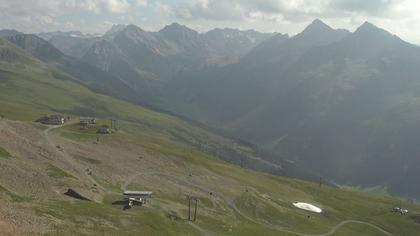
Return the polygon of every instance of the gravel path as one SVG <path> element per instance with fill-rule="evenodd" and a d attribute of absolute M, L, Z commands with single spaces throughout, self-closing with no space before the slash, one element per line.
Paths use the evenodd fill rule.
<path fill-rule="evenodd" d="M 65 149 L 58 150 L 57 147 L 59 144 L 55 142 L 53 138 L 51 138 L 50 133 L 50 131 L 55 130 L 53 129 L 61 128 L 68 125 L 74 124 L 74 122 L 70 122 L 60 126 L 50 126 L 45 130 L 44 131 L 44 135 L 49 145 L 54 149 L 57 154 L 63 158 L 71 169 L 79 174 L 79 176 L 83 176 L 94 185 L 96 185 L 96 187 L 104 192 L 108 193 L 109 191 L 99 183 L 90 175 L 86 172 L 84 167 L 77 163 L 70 155 L 66 153 Z"/>

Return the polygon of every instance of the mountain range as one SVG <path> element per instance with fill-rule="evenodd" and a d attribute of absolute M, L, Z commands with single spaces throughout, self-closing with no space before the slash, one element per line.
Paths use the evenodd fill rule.
<path fill-rule="evenodd" d="M 420 175 L 417 141 L 420 137 L 417 131 L 419 124 L 420 48 L 404 41 L 394 35 L 367 22 L 353 32 L 333 29 L 319 20 L 316 20 L 301 33 L 291 38 L 277 35 L 259 44 L 237 63 L 220 68 L 181 73 L 166 86 L 164 107 L 212 126 L 219 127 L 230 133 L 261 146 L 278 155 L 269 161 L 288 160 L 312 170 L 320 176 L 344 185 L 367 187 L 380 187 L 389 193 L 412 198 L 419 198 L 420 188 L 416 182 Z"/>
<path fill-rule="evenodd" d="M 420 177 L 418 140 L 420 81 L 420 48 L 404 41 L 394 35 L 367 22 L 353 32 L 332 28 L 319 20 L 315 20 L 301 33 L 293 36 L 226 29 L 216 29 L 203 34 L 175 23 L 157 32 L 148 32 L 134 25 L 123 25 L 115 26 L 103 36 L 89 36 L 73 33 L 29 35 L 10 30 L 0 32 L 0 36 L 31 53 L 34 57 L 57 67 L 68 75 L 59 77 L 87 85 L 91 90 L 139 104 L 143 104 L 191 119 L 257 145 L 273 155 L 263 155 L 267 161 L 277 164 L 292 163 L 311 172 L 311 176 L 319 176 L 341 185 L 385 188 L 389 193 L 417 199 L 420 189 L 415 180 Z"/>

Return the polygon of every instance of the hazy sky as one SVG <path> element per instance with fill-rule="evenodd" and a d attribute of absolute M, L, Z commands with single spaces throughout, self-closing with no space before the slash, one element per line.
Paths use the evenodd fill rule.
<path fill-rule="evenodd" d="M 178 22 L 200 31 L 204 31 L 217 27 L 221 28 L 230 27 L 244 29 L 255 29 L 260 31 L 288 33 L 292 35 L 299 32 L 314 19 L 318 18 L 335 28 L 344 28 L 353 30 L 365 21 L 369 21 L 398 35 L 409 42 L 420 44 L 420 0 L 415 0 L 0 0 L 0 28 L 12 28 L 27 32 L 80 30 L 84 32 L 104 33 L 112 24 L 135 24 L 147 30 L 157 30 L 172 22 Z"/>

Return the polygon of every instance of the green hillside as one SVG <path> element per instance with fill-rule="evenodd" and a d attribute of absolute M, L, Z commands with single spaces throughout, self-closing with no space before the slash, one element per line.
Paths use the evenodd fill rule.
<path fill-rule="evenodd" d="M 388 197 L 369 195 L 288 178 L 248 170 L 225 162 L 236 156 L 256 165 L 263 165 L 259 158 L 259 153 L 249 146 L 213 133 L 172 116 L 162 114 L 110 97 L 96 94 L 58 70 L 37 61 L 13 46 L 3 42 L 12 54 L 21 56 L 20 60 L 8 61 L 2 60 L 0 68 L 0 114 L 5 117 L 0 120 L 0 151 L 14 158 L 0 158 L 0 234 L 83 235 L 347 235 L 388 235 L 416 235 L 420 228 L 410 217 L 420 215 L 420 207 L 408 202 Z M 137 206 L 125 211 L 116 202 L 121 199 L 121 192 L 125 189 L 154 191 L 154 196 L 146 206 Z M 46 127 L 33 124 L 34 120 L 44 115 L 56 113 L 71 117 L 70 123 L 62 127 Z M 199 198 L 197 222 L 188 222 L 186 194 Z M 296 209 L 291 203 L 300 201 L 311 203 L 325 209 L 324 214 L 317 215 Z M 111 118 L 119 120 L 119 129 L 108 135 L 97 135 L 95 130 L 104 125 L 108 125 Z M 77 123 L 77 116 L 95 116 L 99 118 L 98 124 L 83 130 Z M 81 201 L 62 195 L 69 187 L 94 201 Z M 409 209 L 409 216 L 401 216 L 390 211 L 395 205 Z"/>

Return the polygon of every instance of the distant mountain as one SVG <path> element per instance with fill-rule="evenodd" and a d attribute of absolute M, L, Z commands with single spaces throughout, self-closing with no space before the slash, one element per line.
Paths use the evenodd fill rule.
<path fill-rule="evenodd" d="M 37 36 L 43 39 L 48 41 L 54 37 L 60 36 L 63 37 L 84 38 L 88 38 L 95 37 L 98 35 L 89 34 L 85 34 L 79 31 L 72 31 L 64 32 L 60 31 L 56 31 L 54 32 L 44 32 L 37 34 Z"/>
<path fill-rule="evenodd" d="M 293 162 L 310 169 L 322 176 L 344 184 L 366 186 L 384 186 L 391 193 L 417 198 L 420 193 L 420 189 L 415 180 L 420 177 L 420 169 L 417 156 L 420 150 L 414 140 L 419 140 L 418 128 L 420 83 L 418 76 L 420 72 L 420 48 L 403 41 L 399 38 L 369 23 L 365 23 L 353 33 L 343 30 L 334 30 L 317 19 L 301 33 L 290 38 L 277 34 L 256 47 L 238 63 L 221 68 L 201 70 L 182 73 L 166 87 L 165 108 L 216 127 L 223 127 L 227 131 L 247 140 L 265 147 L 277 153 L 278 157 L 271 160 L 288 159 Z"/>
<path fill-rule="evenodd" d="M 12 36 L 13 36 L 20 34 L 24 34 L 20 32 L 15 30 L 9 29 L 2 29 L 4 30 L 0 30 L 0 38 L 6 38 Z"/>
<path fill-rule="evenodd" d="M 23 49 L 34 57 L 54 67 L 67 73 L 70 76 L 59 76 L 58 79 L 68 79 L 72 77 L 80 80 L 74 82 L 83 83 L 94 91 L 137 103 L 145 102 L 145 95 L 139 93 L 139 91 L 121 78 L 108 73 L 100 68 L 95 67 L 85 63 L 79 59 L 67 56 L 60 51 L 47 41 L 35 35 L 24 34 L 12 36 L 7 38 L 10 42 Z M 10 57 L 14 57 L 12 53 Z"/>
<path fill-rule="evenodd" d="M 134 25 L 130 25 L 117 34 L 113 41 L 113 42 L 125 56 L 127 58 L 128 62 L 135 70 L 146 71 L 152 73 L 161 80 L 166 80 L 170 77 L 174 67 L 182 61 L 171 60 L 171 56 L 173 56 L 180 53 L 180 48 L 168 41 L 159 34 L 145 31 Z"/>
<path fill-rule="evenodd" d="M 118 24 L 120 25 L 114 25 L 102 36 L 107 39 L 113 40 L 113 39 L 120 31 L 124 30 L 127 26 L 128 25 L 124 25 Z"/>
<path fill-rule="evenodd" d="M 132 69 L 155 79 L 166 81 L 172 79 L 174 75 L 184 70 L 190 70 L 196 68 L 201 68 L 214 65 L 224 65 L 236 61 L 253 47 L 270 36 L 270 34 L 263 34 L 253 31 L 244 32 L 236 30 L 217 30 L 206 34 L 202 34 L 179 24 L 175 23 L 165 27 L 158 32 L 147 32 L 134 25 L 124 26 L 115 26 L 105 34 L 104 39 L 114 44 Z M 102 56 L 98 55 L 95 60 L 89 61 L 89 56 L 84 57 L 88 63 L 98 66 L 110 63 L 97 61 L 100 58 L 109 58 L 107 55 Z M 96 43 L 99 45 L 93 45 L 92 48 L 99 48 L 101 43 Z"/>
<path fill-rule="evenodd" d="M 82 37 L 62 36 L 54 36 L 49 39 L 50 43 L 61 51 L 65 54 L 73 57 L 80 58 L 84 56 L 89 49 L 93 44 L 101 39 L 97 37 L 87 38 Z"/>
<path fill-rule="evenodd" d="M 136 99 L 142 98 L 141 101 L 137 100 L 132 100 L 132 102 L 141 102 L 146 103 L 150 102 L 155 94 L 159 83 L 150 73 L 144 72 L 132 65 L 130 61 L 118 47 L 113 43 L 103 39 L 102 41 L 96 42 L 87 52 L 83 58 L 83 61 L 95 66 L 117 78 L 138 95 Z"/>
<path fill-rule="evenodd" d="M 82 57 L 83 61 L 102 70 L 119 79 L 139 94 L 143 103 L 158 104 L 160 100 L 161 89 L 180 72 L 209 67 L 224 65 L 236 61 L 253 47 L 271 35 L 263 34 L 253 31 L 221 30 L 227 34 L 210 33 L 202 34 L 176 23 L 167 26 L 158 32 L 148 32 L 134 25 L 122 26 L 115 26 L 106 33 L 104 37 L 94 42 Z"/>
<path fill-rule="evenodd" d="M 19 48 L 15 45 L 4 39 L 0 38 L 0 67 L 2 67 L 4 63 L 11 64 L 30 65 L 36 64 L 37 62 L 30 54 L 22 50 L 18 49 Z"/>
<path fill-rule="evenodd" d="M 86 52 L 95 42 L 100 40 L 99 36 L 91 34 L 85 34 L 79 31 L 71 31 L 67 32 L 58 31 L 54 32 L 45 32 L 37 34 L 37 36 L 51 43 L 55 47 L 65 54 L 65 55 L 74 57 L 79 58 L 83 57 Z"/>
<path fill-rule="evenodd" d="M 215 29 L 208 32 L 204 36 L 208 45 L 213 51 L 217 52 L 218 58 L 214 58 L 217 64 L 217 60 L 221 60 L 221 64 L 229 64 L 237 62 L 250 51 L 255 47 L 264 41 L 272 37 L 275 34 L 269 33 L 262 33 L 252 30 L 245 31 L 241 31 L 236 29 L 231 29 L 227 28 L 225 29 Z M 288 37 L 285 34 L 284 37 Z"/>
<path fill-rule="evenodd" d="M 183 53 L 193 55 L 200 55 L 206 56 L 209 52 L 209 48 L 204 38 L 197 32 L 185 26 L 175 23 L 167 26 L 158 32 L 158 35 L 162 36 L 173 48 L 176 48 L 177 53 Z"/>
<path fill-rule="evenodd" d="M 303 32 L 293 37 L 289 38 L 285 35 L 278 34 L 253 49 L 244 59 L 241 63 L 262 64 L 273 63 L 281 64 L 282 66 L 292 62 L 301 56 L 304 52 L 310 48 L 329 44 L 340 40 L 347 36 L 349 32 L 345 30 L 338 29 L 338 30 L 333 29 L 321 21 L 319 20 L 314 20 L 310 25 L 305 28 Z"/>
<path fill-rule="evenodd" d="M 169 96 L 179 97 L 181 103 L 187 103 L 194 100 L 194 106 L 201 110 L 195 113 L 200 115 L 204 119 L 199 119 L 214 125 L 228 127 L 237 122 L 234 120 L 239 118 L 243 119 L 257 108 L 260 109 L 268 101 L 280 91 L 275 90 L 280 86 L 277 85 L 278 77 L 283 75 L 291 65 L 297 61 L 303 53 L 312 48 L 341 40 L 350 33 L 342 30 L 335 30 L 326 25 L 318 20 L 316 20 L 303 31 L 302 33 L 290 38 L 286 35 L 278 34 L 261 43 L 250 51 L 239 63 L 227 66 L 227 67 L 204 71 L 198 70 L 181 74 L 167 86 L 167 90 L 166 94 L 173 94 Z M 212 96 L 217 93 L 219 96 Z M 227 109 L 229 112 L 222 112 Z M 167 109 L 171 109 L 172 104 Z M 168 100 L 176 101 L 171 98 Z"/>
<path fill-rule="evenodd" d="M 13 43 L 19 47 L 24 49 L 35 57 L 43 61 L 57 61 L 64 57 L 63 53 L 53 46 L 47 41 L 36 36 L 37 35 L 25 34 L 19 34 L 12 36 L 6 38 Z"/>

